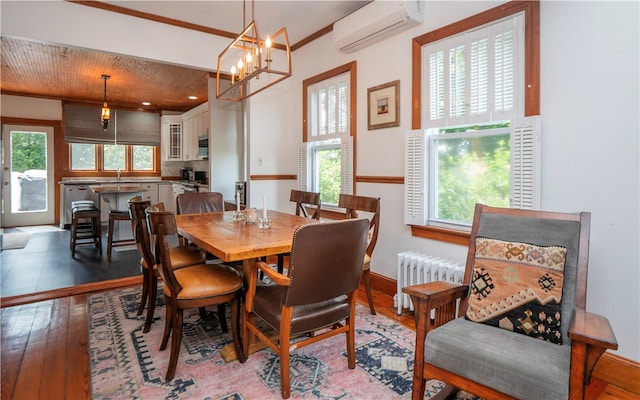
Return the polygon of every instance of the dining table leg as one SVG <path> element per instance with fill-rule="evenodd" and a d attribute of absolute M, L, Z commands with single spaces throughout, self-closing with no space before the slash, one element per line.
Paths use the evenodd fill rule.
<path fill-rule="evenodd" d="M 245 292 L 248 287 L 248 278 L 251 270 L 259 259 L 247 259 L 243 261 L 242 271 L 243 279 L 243 295 L 241 307 L 245 307 L 244 298 Z M 249 335 L 249 338 L 241 337 L 241 341 L 249 340 L 249 349 L 248 354 L 244 355 L 247 357 L 250 355 L 267 347 L 264 343 L 256 339 L 255 335 Z M 229 362 L 237 360 L 237 355 L 232 341 L 223 347 L 220 352 L 222 358 L 227 362 Z M 244 313 L 241 312 L 242 318 L 244 318 Z M 242 320 L 241 325 L 242 327 Z"/>

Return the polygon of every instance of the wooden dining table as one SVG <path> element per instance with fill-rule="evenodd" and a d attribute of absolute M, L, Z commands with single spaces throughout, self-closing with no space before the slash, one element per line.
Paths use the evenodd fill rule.
<path fill-rule="evenodd" d="M 233 262 L 242 261 L 244 287 L 247 288 L 249 273 L 257 260 L 263 257 L 291 252 L 294 231 L 301 225 L 317 222 L 303 217 L 276 211 L 268 210 L 267 215 L 273 221 L 270 229 L 260 232 L 256 223 L 251 224 L 240 221 L 234 221 L 234 211 L 216 212 L 197 214 L 184 214 L 176 215 L 177 230 L 179 234 L 220 259 L 224 262 Z M 228 362 L 237 359 L 233 345 L 227 345 L 221 351 L 222 358 Z M 260 341 L 256 341 L 251 338 L 243 338 L 250 341 L 249 354 L 265 347 Z M 257 210 L 258 215 L 262 216 L 262 210 Z"/>
<path fill-rule="evenodd" d="M 249 267 L 256 260 L 264 257 L 291 252 L 293 234 L 298 227 L 315 221 L 303 217 L 276 211 L 268 210 L 267 215 L 273 221 L 270 229 L 260 232 L 256 223 L 248 223 L 241 221 L 234 221 L 234 211 L 216 212 L 197 214 L 184 214 L 176 215 L 177 230 L 179 234 L 220 259 L 224 262 L 242 261 L 244 266 Z M 243 273 L 248 274 L 248 270 L 243 267 Z M 262 211 L 258 209 L 257 213 L 262 217 Z"/>

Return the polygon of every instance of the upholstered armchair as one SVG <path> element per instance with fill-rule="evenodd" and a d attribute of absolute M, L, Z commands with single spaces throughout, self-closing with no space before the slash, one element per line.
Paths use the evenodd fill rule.
<path fill-rule="evenodd" d="M 423 399 L 426 380 L 436 379 L 447 383 L 446 392 L 461 389 L 486 399 L 501 398 L 542 399 L 582 399 L 595 364 L 606 349 L 617 349 L 617 342 L 607 318 L 586 311 L 586 292 L 589 249 L 590 213 L 584 212 L 575 214 L 495 208 L 477 204 L 473 221 L 463 285 L 447 282 L 436 282 L 404 288 L 413 301 L 417 328 L 412 399 Z"/>

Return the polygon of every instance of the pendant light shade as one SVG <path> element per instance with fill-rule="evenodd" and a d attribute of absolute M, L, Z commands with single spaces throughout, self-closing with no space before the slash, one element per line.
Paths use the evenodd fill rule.
<path fill-rule="evenodd" d="M 109 75 L 102 75 L 101 77 L 104 81 L 104 101 L 101 113 L 101 121 L 103 126 L 103 130 L 107 131 L 108 127 L 108 123 L 110 118 L 110 110 L 108 107 L 106 94 L 107 86 L 107 80 L 111 78 L 110 77 Z"/>

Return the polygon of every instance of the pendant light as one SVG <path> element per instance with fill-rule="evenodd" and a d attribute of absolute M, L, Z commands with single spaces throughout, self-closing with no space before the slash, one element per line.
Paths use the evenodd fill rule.
<path fill-rule="evenodd" d="M 240 101 L 269 87 L 291 76 L 291 57 L 287 31 L 284 27 L 271 35 L 267 35 L 264 39 L 260 38 L 257 23 L 254 17 L 254 0 L 252 0 L 252 22 L 246 26 L 242 32 L 218 57 L 216 80 L 216 98 L 220 100 Z M 245 4 L 243 0 L 243 26 L 245 13 Z"/>
<path fill-rule="evenodd" d="M 107 130 L 110 117 L 110 109 L 108 108 L 107 101 L 106 93 L 107 87 L 107 80 L 111 78 L 110 77 L 109 75 L 102 75 L 101 77 L 104 81 L 104 101 L 101 113 L 101 121 L 103 126 L 103 130 Z"/>

